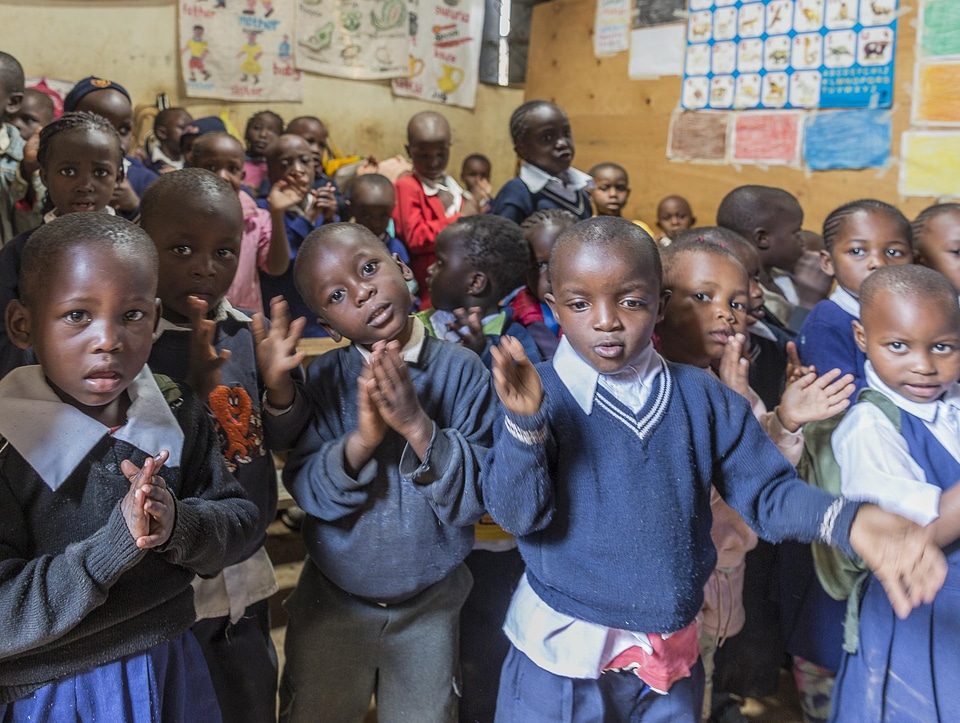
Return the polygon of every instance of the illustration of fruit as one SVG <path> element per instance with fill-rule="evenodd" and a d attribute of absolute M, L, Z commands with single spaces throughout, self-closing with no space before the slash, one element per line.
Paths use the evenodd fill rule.
<path fill-rule="evenodd" d="M 311 35 L 306 38 L 300 40 L 300 44 L 309 49 L 315 51 L 319 51 L 329 46 L 332 42 L 334 26 L 334 22 L 330 22 L 318 29 Z"/>
<path fill-rule="evenodd" d="M 370 13 L 371 21 L 375 29 L 382 31 L 393 29 L 407 21 L 407 11 L 405 2 L 402 0 L 387 0 L 381 5 L 379 13 L 372 10 Z"/>
<path fill-rule="evenodd" d="M 348 12 L 343 12 L 340 17 L 340 21 L 343 28 L 348 32 L 353 32 L 359 29 L 362 19 L 362 14 L 358 11 L 350 11 Z"/>

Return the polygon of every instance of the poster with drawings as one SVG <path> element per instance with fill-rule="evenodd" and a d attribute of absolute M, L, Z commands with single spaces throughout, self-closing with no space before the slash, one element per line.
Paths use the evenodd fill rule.
<path fill-rule="evenodd" d="M 474 108 L 479 77 L 479 59 L 484 19 L 484 0 L 409 0 L 412 13 L 416 13 L 417 21 L 411 31 L 409 50 L 409 77 L 395 79 L 392 83 L 393 93 L 398 96 L 409 97 L 442 104 Z"/>
<path fill-rule="evenodd" d="M 287 3 L 275 3 L 270 0 L 249 0 L 231 3 L 229 9 L 225 0 L 214 3 L 195 0 L 182 0 L 178 5 L 179 25 L 179 50 L 182 76 L 187 97 L 219 99 L 231 101 L 302 101 L 303 85 L 301 73 L 294 67 L 291 42 L 294 17 L 292 6 Z"/>
<path fill-rule="evenodd" d="M 682 109 L 887 108 L 892 106 L 898 0 L 690 0 L 685 64 L 681 100 Z"/>
<path fill-rule="evenodd" d="M 296 5 L 296 67 L 302 70 L 348 79 L 387 79 L 409 75 L 411 71 L 408 53 L 411 20 L 405 0 L 297 0 Z"/>

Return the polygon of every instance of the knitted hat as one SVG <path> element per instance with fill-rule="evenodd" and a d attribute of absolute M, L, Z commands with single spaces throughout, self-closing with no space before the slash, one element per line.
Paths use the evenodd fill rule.
<path fill-rule="evenodd" d="M 79 81 L 67 95 L 64 100 L 64 112 L 71 112 L 76 110 L 79 103 L 85 96 L 96 91 L 110 89 L 116 90 L 125 96 L 130 102 L 130 95 L 124 87 L 112 81 L 94 76 L 89 76 Z"/>

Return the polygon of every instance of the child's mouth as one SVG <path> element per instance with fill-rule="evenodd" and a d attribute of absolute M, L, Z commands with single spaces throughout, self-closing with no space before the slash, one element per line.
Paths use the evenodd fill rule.
<path fill-rule="evenodd" d="M 623 344 L 616 342 L 604 342 L 597 345 L 594 348 L 595 353 L 602 358 L 615 358 L 621 355 L 623 348 Z"/>
<path fill-rule="evenodd" d="M 85 380 L 89 389 L 96 393 L 107 393 L 116 389 L 120 382 L 121 376 L 119 372 L 113 371 L 96 371 L 88 375 Z"/>
<path fill-rule="evenodd" d="M 391 305 L 389 304 L 384 304 L 376 309 L 369 319 L 367 323 L 369 326 L 378 327 L 382 326 L 392 318 Z"/>

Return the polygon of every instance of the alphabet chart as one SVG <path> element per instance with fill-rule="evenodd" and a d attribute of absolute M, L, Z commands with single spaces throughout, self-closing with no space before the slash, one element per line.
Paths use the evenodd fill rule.
<path fill-rule="evenodd" d="M 899 0 L 690 0 L 681 108 L 692 110 L 706 109 L 845 108 L 890 108 L 893 100 L 895 43 Z"/>

